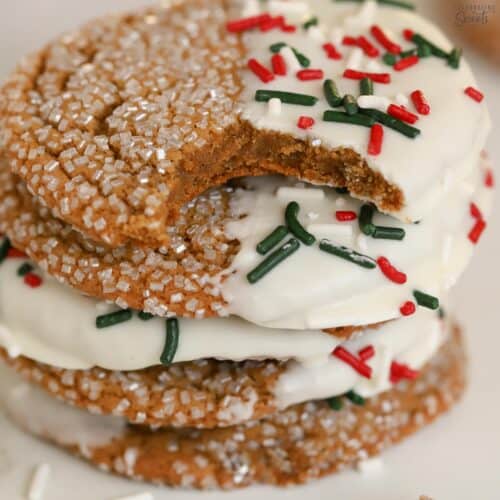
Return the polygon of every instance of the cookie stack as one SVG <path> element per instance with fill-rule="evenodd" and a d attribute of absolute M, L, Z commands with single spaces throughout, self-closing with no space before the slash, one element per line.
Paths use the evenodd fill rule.
<path fill-rule="evenodd" d="M 447 315 L 446 296 L 467 264 L 485 228 L 491 202 L 493 174 L 483 150 L 490 123 L 482 95 L 461 52 L 403 1 L 330 2 L 186 0 L 172 5 L 99 19 L 59 38 L 22 62 L 0 92 L 0 230 L 5 236 L 0 249 L 0 343 L 12 389 L 2 396 L 8 413 L 22 427 L 113 473 L 173 486 L 228 489 L 258 483 L 284 485 L 306 482 L 363 461 L 427 424 L 455 403 L 464 388 L 464 354 L 459 329 Z"/>

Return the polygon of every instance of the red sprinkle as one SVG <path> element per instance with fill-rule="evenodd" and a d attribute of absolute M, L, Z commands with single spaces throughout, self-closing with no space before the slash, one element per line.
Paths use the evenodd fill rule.
<path fill-rule="evenodd" d="M 372 358 L 375 354 L 375 349 L 372 344 L 360 350 L 358 353 L 359 358 L 363 361 L 366 361 Z"/>
<path fill-rule="evenodd" d="M 485 186 L 490 188 L 494 187 L 494 178 L 493 171 L 490 169 L 489 168 L 486 172 L 485 178 L 484 180 Z"/>
<path fill-rule="evenodd" d="M 478 243 L 482 234 L 486 228 L 486 223 L 487 222 L 482 219 L 478 219 L 468 235 L 469 240 L 474 244 Z"/>
<path fill-rule="evenodd" d="M 407 278 L 406 274 L 398 270 L 391 264 L 387 258 L 383 257 L 378 257 L 377 262 L 383 274 L 391 281 L 397 284 L 403 284 L 407 282 Z"/>
<path fill-rule="evenodd" d="M 376 57 L 381 53 L 366 37 L 362 36 L 356 37 L 348 36 L 344 36 L 342 42 L 343 45 L 350 46 L 356 46 L 362 49 L 365 54 L 370 57 Z"/>
<path fill-rule="evenodd" d="M 274 54 L 271 59 L 272 66 L 273 68 L 273 72 L 277 75 L 281 76 L 285 76 L 287 73 L 287 68 L 285 60 L 281 54 Z"/>
<path fill-rule="evenodd" d="M 483 216 L 478 206 L 473 202 L 471 202 L 470 205 L 470 212 L 471 216 L 477 219 L 483 219 Z"/>
<path fill-rule="evenodd" d="M 359 48 L 361 48 L 366 55 L 373 58 L 379 56 L 380 52 L 367 38 L 363 36 L 359 36 L 356 41 Z"/>
<path fill-rule="evenodd" d="M 407 301 L 401 306 L 400 311 L 403 316 L 408 316 L 412 315 L 416 312 L 416 308 L 415 304 L 411 301 Z"/>
<path fill-rule="evenodd" d="M 25 258 L 27 257 L 26 254 L 17 249 L 13 247 L 10 247 L 8 251 L 7 256 L 9 258 Z"/>
<path fill-rule="evenodd" d="M 357 372 L 364 377 L 370 379 L 372 375 L 372 371 L 371 367 L 361 360 L 357 358 L 351 353 L 341 346 L 337 346 L 332 353 L 334 356 L 348 364 Z"/>
<path fill-rule="evenodd" d="M 410 55 L 410 56 L 403 58 L 396 62 L 393 66 L 394 70 L 399 71 L 405 70 L 406 69 L 415 65 L 419 62 L 419 57 L 416 55 Z"/>
<path fill-rule="evenodd" d="M 275 28 L 281 28 L 285 23 L 285 21 L 284 16 L 279 16 L 275 17 L 271 17 L 267 19 L 260 23 L 259 28 L 260 26 L 260 31 L 265 32 L 269 31 Z"/>
<path fill-rule="evenodd" d="M 382 83 L 386 84 L 390 83 L 391 79 L 390 74 L 386 73 L 375 73 L 363 72 L 355 70 L 350 69 L 346 69 L 343 74 L 343 77 L 356 80 L 360 80 L 364 78 L 369 78 L 373 81 L 377 83 Z"/>
<path fill-rule="evenodd" d="M 403 107 L 392 104 L 388 106 L 387 112 L 388 114 L 405 122 L 410 124 L 414 124 L 418 120 L 418 116 L 412 113 Z"/>
<path fill-rule="evenodd" d="M 342 55 L 340 54 L 332 43 L 324 43 L 323 48 L 328 58 L 337 60 L 342 59 Z"/>
<path fill-rule="evenodd" d="M 297 123 L 297 126 L 302 129 L 308 129 L 312 127 L 314 125 L 315 121 L 312 117 L 306 116 L 300 116 Z"/>
<path fill-rule="evenodd" d="M 368 147 L 368 154 L 376 156 L 380 154 L 382 147 L 384 133 L 383 128 L 379 123 L 372 125 L 370 132 L 370 135 Z"/>
<path fill-rule="evenodd" d="M 295 32 L 297 30 L 296 26 L 292 25 L 285 25 L 281 26 L 281 31 L 291 33 Z"/>
<path fill-rule="evenodd" d="M 319 69 L 305 69 L 297 72 L 297 78 L 300 80 L 304 81 L 322 79 L 324 75 L 324 74 L 323 70 Z"/>
<path fill-rule="evenodd" d="M 413 380 L 419 377 L 419 372 L 410 368 L 408 365 L 399 363 L 394 360 L 391 364 L 391 369 L 390 380 L 392 383 L 396 383 L 403 379 Z"/>
<path fill-rule="evenodd" d="M 262 82 L 267 83 L 274 80 L 274 74 L 265 67 L 258 61 L 253 58 L 248 61 L 248 67 L 255 75 L 259 77 Z"/>
<path fill-rule="evenodd" d="M 396 55 L 400 53 L 402 49 L 399 45 L 390 40 L 380 27 L 376 25 L 373 25 L 370 31 L 372 35 L 377 41 L 380 45 L 384 47 L 388 52 Z"/>
<path fill-rule="evenodd" d="M 24 283 L 32 288 L 36 288 L 40 286 L 42 284 L 42 280 L 39 276 L 35 274 L 30 272 L 31 273 L 27 273 L 24 277 Z"/>
<path fill-rule="evenodd" d="M 414 35 L 414 31 L 410 29 L 404 29 L 403 32 L 403 37 L 408 41 L 412 41 Z"/>
<path fill-rule="evenodd" d="M 426 100 L 421 90 L 415 90 L 410 95 L 413 103 L 418 113 L 424 115 L 428 115 L 430 112 L 430 106 Z"/>
<path fill-rule="evenodd" d="M 344 36 L 342 40 L 342 44 L 344 45 L 351 46 L 356 46 L 358 45 L 357 40 L 355 37 L 349 36 Z"/>
<path fill-rule="evenodd" d="M 482 101 L 484 97 L 484 94 L 478 90 L 471 86 L 470 86 L 465 89 L 465 94 L 472 98 L 474 100 L 478 102 Z"/>
<path fill-rule="evenodd" d="M 233 33 L 237 33 L 245 31 L 259 27 L 262 23 L 268 21 L 271 17 L 268 13 L 264 13 L 264 14 L 236 20 L 228 22 L 226 26 L 227 30 Z"/>
<path fill-rule="evenodd" d="M 336 219 L 341 222 L 357 220 L 357 214 L 353 211 L 336 211 Z"/>

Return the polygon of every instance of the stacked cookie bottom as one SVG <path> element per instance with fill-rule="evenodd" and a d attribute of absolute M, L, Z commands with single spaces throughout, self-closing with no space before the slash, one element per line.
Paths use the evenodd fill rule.
<path fill-rule="evenodd" d="M 471 234 L 488 210 L 483 179 L 488 170 L 482 158 L 472 189 L 458 189 L 452 217 L 444 217 L 454 238 L 443 266 L 440 246 L 423 244 L 411 253 L 416 242 L 434 242 L 440 233 L 440 217 L 417 224 L 404 224 L 377 213 L 377 220 L 395 227 L 397 235 L 406 234 L 405 241 L 368 241 L 353 224 L 347 232 L 343 222 L 327 229 L 358 243 L 357 249 L 321 253 L 321 247 L 303 245 L 280 267 L 269 270 L 252 284 L 248 268 L 274 250 L 255 253 L 254 233 L 269 233 L 258 227 L 235 235 L 234 228 L 244 220 L 267 222 L 257 210 L 265 198 L 279 221 L 281 197 L 301 196 L 303 210 L 322 231 L 334 207 L 361 218 L 365 205 L 329 188 L 318 188 L 283 179 L 265 179 L 261 202 L 253 202 L 259 188 L 221 187 L 190 203 L 182 212 L 177 226 L 169 231 L 171 247 L 155 251 L 137 247 L 107 248 L 65 225 L 5 168 L 0 173 L 0 230 L 7 235 L 0 250 L 0 342 L 10 384 L 3 397 L 7 413 L 24 429 L 116 474 L 171 486 L 226 489 L 258 483 L 285 485 L 302 483 L 360 463 L 436 419 L 459 399 L 464 388 L 464 352 L 459 328 L 453 325 L 432 293 L 443 297 L 440 278 L 432 272 L 434 262 L 450 282 L 459 276 L 472 252 Z M 317 282 L 345 278 L 352 290 L 337 301 L 337 314 L 306 316 L 323 324 L 300 326 L 300 310 L 264 321 L 251 321 L 264 307 L 233 310 L 239 299 L 246 305 L 275 296 L 278 305 L 286 310 L 287 284 L 301 278 L 300 263 L 309 270 L 316 261 L 334 266 L 327 271 L 322 264 L 314 284 L 303 274 L 303 289 L 295 287 L 291 296 L 304 300 Z M 389 273 L 383 261 L 360 254 L 361 247 L 399 259 L 408 266 L 410 284 L 404 285 L 395 267 Z M 345 306 L 349 294 L 356 298 L 356 308 Z M 373 289 L 370 308 L 363 293 Z M 359 317 L 358 323 L 342 319 Z"/>
<path fill-rule="evenodd" d="M 424 367 L 418 380 L 400 383 L 382 394 L 369 399 L 361 406 L 348 401 L 341 410 L 331 409 L 327 401 L 313 401 L 293 406 L 257 421 L 251 421 L 228 427 L 208 429 L 184 429 L 149 427 L 130 423 L 122 417 L 92 415 L 84 410 L 73 408 L 55 399 L 54 395 L 17 382 L 5 400 L 6 409 L 13 421 L 27 431 L 59 446 L 107 471 L 132 478 L 166 485 L 199 488 L 226 488 L 243 487 L 255 483 L 286 485 L 303 483 L 355 465 L 419 430 L 451 407 L 460 397 L 464 388 L 464 352 L 459 328 L 454 327 L 452 334 L 433 359 Z M 7 362 L 24 376 L 38 379 L 44 370 L 28 359 L 21 358 Z"/>

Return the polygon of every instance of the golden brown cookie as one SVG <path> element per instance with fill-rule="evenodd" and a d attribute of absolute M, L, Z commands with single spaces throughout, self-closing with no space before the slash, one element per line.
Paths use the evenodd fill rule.
<path fill-rule="evenodd" d="M 275 361 L 250 361 L 239 363 L 204 360 L 174 364 L 169 367 L 157 366 L 135 371 L 111 371 L 98 368 L 87 370 L 66 370 L 33 361 L 25 357 L 11 358 L 0 348 L 1 357 L 26 379 L 40 386 L 58 399 L 96 414 L 110 414 L 126 418 L 130 422 L 157 426 L 190 427 L 210 428 L 216 426 L 227 426 L 241 421 L 258 419 L 276 412 L 276 399 L 272 391 L 277 378 L 286 368 L 286 363 Z"/>
<path fill-rule="evenodd" d="M 226 303 L 219 290 L 210 279 L 228 268 L 240 247 L 239 241 L 229 239 L 224 230 L 224 224 L 241 216 L 232 212 L 229 201 L 234 190 L 231 186 L 224 186 L 209 191 L 182 207 L 178 221 L 167 229 L 171 241 L 158 250 L 137 247 L 131 244 L 115 249 L 93 242 L 59 219 L 28 191 L 24 182 L 8 171 L 5 162 L 0 162 L 0 233 L 6 234 L 14 246 L 25 253 L 52 276 L 90 296 L 114 301 L 121 307 L 147 311 L 157 316 L 171 315 L 201 318 L 227 315 L 225 308 Z M 328 332 L 343 337 L 348 337 L 358 329 L 347 324 L 339 328 L 332 328 Z"/>
<path fill-rule="evenodd" d="M 63 222 L 55 218 L 50 211 L 28 192 L 24 183 L 9 172 L 5 164 L 0 162 L 0 232 L 8 235 L 13 245 L 26 253 L 45 270 L 59 280 L 90 296 L 114 301 L 122 308 L 130 307 L 162 316 L 173 313 L 177 316 L 202 318 L 225 315 L 225 302 L 218 289 L 208 279 L 227 269 L 239 248 L 239 242 L 228 239 L 223 230 L 224 224 L 231 216 L 228 201 L 232 188 L 224 187 L 210 191 L 183 207 L 177 223 L 169 228 L 170 242 L 158 251 L 129 245 L 113 250 L 89 240 Z M 357 330 L 347 325 L 345 327 L 330 329 L 329 333 L 346 338 Z"/>
<path fill-rule="evenodd" d="M 103 444 L 84 445 L 61 434 L 50 432 L 32 414 L 16 422 L 27 430 L 80 456 L 104 470 L 129 477 L 168 485 L 207 489 L 244 487 L 254 483 L 263 483 L 283 486 L 302 483 L 330 474 L 377 454 L 428 424 L 451 407 L 461 397 L 465 383 L 465 355 L 459 329 L 455 328 L 454 334 L 422 372 L 422 376 L 416 381 L 399 383 L 391 390 L 367 401 L 364 406 L 357 406 L 347 401 L 341 411 L 334 411 L 323 401 L 305 403 L 262 420 L 223 429 L 203 430 L 177 430 L 167 429 L 152 431 L 146 427 L 130 426 Z"/>
<path fill-rule="evenodd" d="M 27 190 L 25 183 L 9 171 L 5 163 L 0 163 L 0 232 L 7 235 L 15 247 L 27 253 L 29 257 L 45 271 L 59 281 L 93 297 L 114 302 L 120 307 L 146 311 L 156 316 L 201 317 L 227 316 L 228 311 L 242 316 L 250 321 L 259 322 L 254 311 L 231 310 L 231 298 L 224 291 L 227 277 L 246 280 L 242 271 L 246 265 L 232 265 L 245 253 L 240 242 L 227 228 L 238 223 L 246 209 L 241 196 L 244 192 L 254 201 L 251 186 L 235 190 L 230 184 L 210 190 L 184 206 L 176 223 L 168 228 L 171 242 L 157 250 L 129 245 L 113 249 L 92 241 L 58 218 Z M 329 211 L 325 221 L 334 228 L 349 229 L 360 236 L 353 239 L 351 245 L 374 259 L 378 255 L 371 252 L 356 219 L 344 228 L 335 225 L 335 202 L 353 203 L 354 218 L 361 209 L 361 203 L 334 192 L 331 205 L 330 198 L 326 199 L 324 208 Z M 459 238 L 471 239 L 470 232 L 478 223 L 468 211 L 470 202 L 477 202 L 484 211 L 484 217 L 488 216 L 490 195 L 480 202 L 479 195 L 460 195 L 460 201 L 463 205 L 463 224 L 447 228 L 446 223 L 435 219 L 441 225 L 440 234 L 448 230 L 457 232 Z M 397 248 L 388 243 L 386 249 L 376 252 L 390 252 L 402 249 L 406 255 L 412 255 L 413 249 L 403 241 Z M 492 176 L 487 159 L 481 159 L 479 175 Z M 323 328 L 349 325 L 337 323 L 329 318 L 319 325 Z M 406 224 L 403 231 L 427 230 L 427 226 Z M 411 292 L 401 294 L 401 304 L 395 299 L 395 309 L 411 298 Z M 422 262 L 416 258 L 403 271 L 410 273 Z M 236 293 L 236 300 L 248 292 L 252 304 L 251 291 L 243 286 Z M 279 215 L 286 207 L 274 206 L 268 213 Z M 386 316 L 378 316 L 376 320 L 393 318 L 390 310 Z M 388 279 L 378 271 L 382 287 Z M 337 259 L 334 257 L 332 273 L 337 272 Z M 441 240 L 432 237 L 432 243 L 437 247 Z M 366 317 L 365 324 L 371 324 L 375 318 Z M 276 178 L 267 178 L 270 182 L 282 182 Z M 361 240 L 365 242 L 365 250 L 360 250 Z M 256 255 L 252 244 L 251 254 L 252 260 Z M 260 231 L 256 232 L 264 237 L 267 231 Z M 304 210 L 304 221 L 310 214 Z M 481 185 L 478 190 L 490 189 Z M 249 237 L 242 233 L 242 241 Z M 276 193 L 273 200 L 279 199 Z M 393 221 L 386 217 L 389 224 Z"/>
<path fill-rule="evenodd" d="M 167 242 L 166 226 L 174 221 L 183 205 L 207 189 L 239 176 L 276 172 L 334 186 L 346 186 L 355 195 L 375 200 L 382 209 L 397 210 L 403 206 L 403 196 L 400 190 L 371 169 L 360 155 L 347 148 L 328 149 L 311 145 L 309 141 L 254 127 L 240 117 L 241 70 L 247 59 L 241 37 L 228 32 L 225 25 L 230 18 L 230 2 L 219 0 L 190 0 L 166 9 L 157 8 L 93 21 L 73 33 L 66 34 L 24 60 L 8 80 L 0 93 L 0 131 L 5 153 L 10 166 L 57 216 L 94 239 L 115 247 L 135 239 L 157 247 Z"/>

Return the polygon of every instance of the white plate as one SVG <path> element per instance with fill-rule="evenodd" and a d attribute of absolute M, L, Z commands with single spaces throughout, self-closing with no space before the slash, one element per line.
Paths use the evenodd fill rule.
<path fill-rule="evenodd" d="M 258 497 L 262 500 L 311 498 L 317 500 L 416 500 L 424 494 L 439 500 L 498 500 L 500 496 L 500 396 L 498 375 L 500 344 L 500 335 L 495 331 L 500 319 L 499 287 L 500 225 L 500 210 L 496 209 L 492 222 L 473 263 L 455 294 L 456 310 L 467 329 L 471 359 L 471 383 L 465 399 L 452 413 L 400 445 L 386 452 L 383 458 L 384 465 L 381 471 L 370 475 L 348 472 L 303 487 L 280 490 L 268 488 L 254 488 L 222 495 L 227 500 L 244 500 Z M 169 500 L 220 499 L 222 494 L 173 491 L 130 482 L 103 474 L 61 452 L 22 434 L 0 415 L 0 499 L 19 500 L 26 498 L 26 490 L 33 468 L 39 463 L 49 463 L 52 469 L 44 500 L 106 500 L 145 491 L 153 492 L 155 500 Z M 142 5 L 147 0 L 92 0 L 76 1 L 46 0 L 4 0 L 0 8 L 0 76 L 6 75 L 21 55 L 36 48 L 56 34 L 76 25 L 82 21 L 105 12 Z M 496 124 L 489 150 L 494 160 L 500 161 L 500 74 L 469 52 L 469 58 L 476 70 L 480 87 L 486 94 Z M 439 2 L 420 1 L 422 11 L 432 15 Z M 453 24 L 452 15 L 445 15 L 443 23 Z"/>

